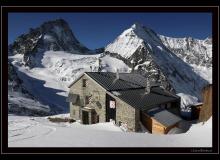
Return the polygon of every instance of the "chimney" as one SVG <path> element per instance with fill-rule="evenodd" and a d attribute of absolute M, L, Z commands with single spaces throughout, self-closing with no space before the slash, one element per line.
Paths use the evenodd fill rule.
<path fill-rule="evenodd" d="M 131 73 L 135 72 L 134 71 L 135 63 L 133 61 L 131 62 L 132 68 Z"/>
<path fill-rule="evenodd" d="M 116 72 L 116 79 L 120 79 L 119 74 L 119 69 L 117 69 Z"/>
<path fill-rule="evenodd" d="M 147 82 L 145 90 L 145 93 L 150 93 L 150 83 L 148 78 L 147 77 Z"/>

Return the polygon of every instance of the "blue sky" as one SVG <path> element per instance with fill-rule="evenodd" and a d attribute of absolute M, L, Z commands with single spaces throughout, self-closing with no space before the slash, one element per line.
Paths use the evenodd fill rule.
<path fill-rule="evenodd" d="M 53 20 L 58 18 L 62 18 L 67 21 L 77 39 L 86 46 L 91 49 L 93 49 L 105 46 L 112 41 L 120 34 L 126 29 L 130 27 L 133 23 L 138 22 L 152 29 L 157 33 L 168 36 L 175 37 L 187 37 L 189 36 L 200 39 L 204 39 L 207 37 L 212 35 L 212 17 L 211 13 L 8 13 L 8 42 L 10 43 L 14 41 L 16 37 L 24 33 L 27 33 L 30 27 L 33 28 L 37 27 L 44 22 L 49 20 Z"/>

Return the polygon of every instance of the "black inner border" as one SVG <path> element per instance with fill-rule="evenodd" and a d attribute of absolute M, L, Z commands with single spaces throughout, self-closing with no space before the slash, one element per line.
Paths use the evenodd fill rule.
<path fill-rule="evenodd" d="M 219 7 L 215 6 L 211 6 L 207 7 L 203 6 L 197 7 L 193 6 L 181 7 L 183 6 L 167 7 L 152 6 L 146 7 L 120 7 L 122 6 L 114 7 L 50 7 L 49 6 L 33 7 L 29 6 L 25 7 L 9 7 L 1 7 L 2 15 L 2 41 L 1 45 L 2 51 L 2 94 L 2 110 L 1 114 L 2 120 L 2 139 L 1 143 L 2 147 L 1 153 L 51 153 L 55 154 L 60 153 L 125 153 L 127 154 L 134 153 L 188 153 L 197 154 L 206 153 L 206 154 L 219 152 L 219 141 L 218 137 L 219 125 L 219 119 L 218 115 L 219 111 L 218 106 L 218 69 L 219 37 L 219 29 L 218 31 L 219 23 L 218 21 L 219 17 Z M 148 147 L 146 148 L 142 147 L 132 148 L 96 148 L 71 148 L 67 147 L 59 148 L 54 147 L 52 148 L 28 148 L 24 147 L 20 148 L 13 147 L 8 148 L 8 123 L 7 91 L 7 75 L 8 43 L 8 12 L 72 12 L 124 12 L 122 13 L 130 12 L 186 12 L 207 12 L 212 13 L 212 26 L 213 48 L 213 128 L 213 147 L 209 148 L 182 148 L 184 147 L 162 148 L 157 147 L 155 148 Z"/>

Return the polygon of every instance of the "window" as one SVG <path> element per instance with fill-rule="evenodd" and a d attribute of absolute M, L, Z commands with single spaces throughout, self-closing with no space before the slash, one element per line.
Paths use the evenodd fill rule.
<path fill-rule="evenodd" d="M 89 104 L 89 100 L 87 95 L 85 98 L 85 105 Z"/>
<path fill-rule="evenodd" d="M 166 105 L 165 104 L 161 104 L 161 109 L 165 109 Z"/>
<path fill-rule="evenodd" d="M 167 107 L 167 109 L 171 108 L 171 103 L 168 103 L 166 107 Z"/>
<path fill-rule="evenodd" d="M 83 79 L 82 86 L 85 87 L 87 86 L 87 80 L 85 79 Z"/>
<path fill-rule="evenodd" d="M 90 104 L 92 99 L 92 96 L 86 96 L 85 99 L 85 105 Z"/>

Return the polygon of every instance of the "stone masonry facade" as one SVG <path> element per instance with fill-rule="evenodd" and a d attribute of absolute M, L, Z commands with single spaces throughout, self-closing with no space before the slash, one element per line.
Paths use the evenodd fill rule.
<path fill-rule="evenodd" d="M 76 120 L 82 120 L 82 110 L 87 110 L 92 108 L 96 115 L 97 114 L 99 118 L 99 122 L 106 122 L 106 94 L 108 94 L 113 97 L 116 101 L 116 122 L 115 122 L 118 126 L 122 125 L 127 128 L 127 131 L 137 131 L 141 128 L 139 123 L 140 119 L 140 115 L 139 110 L 136 109 L 126 103 L 107 91 L 101 86 L 87 75 L 85 73 L 81 78 L 76 81 L 70 88 L 70 94 L 78 94 L 79 98 L 75 104 L 70 103 L 70 117 Z M 85 104 L 85 97 L 87 96 L 92 96 L 91 101 L 89 104 Z M 83 80 L 86 80 L 86 87 L 83 87 Z"/>

